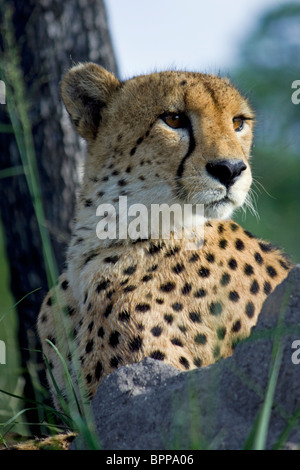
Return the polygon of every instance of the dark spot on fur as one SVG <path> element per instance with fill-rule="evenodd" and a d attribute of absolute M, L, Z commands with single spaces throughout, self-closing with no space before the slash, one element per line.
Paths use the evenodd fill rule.
<path fill-rule="evenodd" d="M 226 333 L 226 328 L 224 327 L 219 327 L 217 330 L 217 336 L 219 340 L 224 340 Z"/>
<path fill-rule="evenodd" d="M 93 203 L 94 202 L 90 199 L 85 200 L 85 204 L 84 202 L 85 207 L 91 207 Z"/>
<path fill-rule="evenodd" d="M 183 286 L 181 293 L 182 292 L 183 295 L 185 295 L 189 294 L 192 289 L 192 288 L 191 284 L 187 283 Z"/>
<path fill-rule="evenodd" d="M 236 332 L 240 331 L 241 327 L 241 321 L 239 320 L 237 320 L 232 327 L 232 332 L 236 333 Z"/>
<path fill-rule="evenodd" d="M 184 366 L 186 368 L 184 369 L 189 369 L 190 366 L 188 361 L 185 357 L 181 356 L 179 359 L 180 364 Z"/>
<path fill-rule="evenodd" d="M 202 334 L 200 333 L 196 335 L 194 339 L 197 344 L 204 345 L 207 343 L 207 338 L 205 334 Z"/>
<path fill-rule="evenodd" d="M 245 312 L 248 317 L 249 318 L 253 318 L 255 310 L 255 306 L 254 306 L 253 302 L 249 301 L 246 306 L 245 308 Z"/>
<path fill-rule="evenodd" d="M 258 280 L 254 280 L 251 285 L 250 290 L 251 293 L 255 295 L 259 292 L 259 285 L 257 281 Z"/>
<path fill-rule="evenodd" d="M 94 342 L 92 338 L 86 345 L 86 346 L 85 350 L 87 354 L 91 352 L 93 350 Z"/>
<path fill-rule="evenodd" d="M 225 239 L 221 239 L 219 242 L 219 247 L 222 249 L 226 249 L 226 248 L 228 244 L 227 240 Z"/>
<path fill-rule="evenodd" d="M 173 320 L 174 320 L 174 316 L 171 314 L 165 314 L 164 317 L 165 321 L 169 324 L 172 324 Z"/>
<path fill-rule="evenodd" d="M 164 360 L 165 356 L 166 355 L 162 352 L 158 350 L 154 351 L 150 354 L 150 356 L 152 359 L 160 360 Z"/>
<path fill-rule="evenodd" d="M 246 263 L 244 267 L 244 273 L 248 276 L 252 275 L 254 272 L 254 270 L 252 266 Z"/>
<path fill-rule="evenodd" d="M 136 311 L 139 312 L 144 313 L 150 310 L 150 305 L 148 304 L 137 304 L 135 308 Z"/>
<path fill-rule="evenodd" d="M 160 252 L 165 245 L 166 244 L 158 242 L 156 243 L 150 242 L 148 249 L 146 250 L 149 255 L 154 255 Z"/>
<path fill-rule="evenodd" d="M 130 319 L 130 314 L 127 310 L 123 310 L 123 311 L 119 313 L 118 317 L 120 321 L 123 321 L 128 322 Z"/>
<path fill-rule="evenodd" d="M 200 323 L 201 321 L 201 317 L 200 313 L 196 312 L 190 312 L 189 315 L 190 320 L 195 323 Z"/>
<path fill-rule="evenodd" d="M 273 278 L 277 276 L 277 272 L 275 268 L 272 266 L 267 266 L 266 269 L 267 272 L 270 277 Z"/>
<path fill-rule="evenodd" d="M 289 266 L 284 260 L 280 259 L 279 258 L 279 263 L 283 269 L 288 270 L 289 270 Z"/>
<path fill-rule="evenodd" d="M 136 266 L 131 266 L 127 268 L 123 271 L 124 276 L 125 275 L 130 275 L 134 274 L 136 270 Z"/>
<path fill-rule="evenodd" d="M 107 263 L 116 264 L 119 259 L 119 258 L 116 254 L 115 256 L 111 256 L 104 258 L 104 262 Z"/>
<path fill-rule="evenodd" d="M 104 317 L 107 318 L 110 314 L 112 311 L 113 305 L 111 302 L 106 308 L 104 312 Z"/>
<path fill-rule="evenodd" d="M 172 248 L 166 252 L 165 257 L 169 257 L 174 256 L 180 251 L 180 248 L 178 246 L 174 246 L 176 247 Z"/>
<path fill-rule="evenodd" d="M 131 292 L 135 290 L 136 288 L 137 287 L 133 285 L 129 285 L 125 287 L 123 291 L 125 293 Z"/>
<path fill-rule="evenodd" d="M 199 260 L 199 255 L 196 253 L 195 253 L 190 257 L 189 262 L 193 263 Z"/>
<path fill-rule="evenodd" d="M 209 307 L 210 313 L 212 315 L 216 316 L 221 314 L 223 309 L 221 303 L 219 302 L 212 302 Z"/>
<path fill-rule="evenodd" d="M 194 358 L 193 362 L 196 367 L 202 367 L 202 360 L 199 358 Z"/>
<path fill-rule="evenodd" d="M 183 347 L 183 344 L 179 338 L 172 338 L 171 341 L 172 344 L 176 346 Z"/>
<path fill-rule="evenodd" d="M 181 303 L 175 302 L 177 303 L 172 304 L 172 309 L 177 312 L 181 311 L 183 309 L 183 305 Z"/>
<path fill-rule="evenodd" d="M 160 290 L 163 292 L 167 292 L 166 293 L 170 292 L 174 290 L 176 286 L 174 282 L 169 282 L 165 284 L 163 284 L 160 286 Z"/>
<path fill-rule="evenodd" d="M 274 248 L 272 244 L 268 243 L 259 242 L 259 245 L 261 249 L 264 253 L 270 252 L 274 250 Z"/>
<path fill-rule="evenodd" d="M 66 306 L 66 312 L 69 316 L 73 316 L 75 312 L 75 308 L 70 306 Z"/>
<path fill-rule="evenodd" d="M 142 282 L 149 282 L 153 277 L 150 273 L 149 275 L 145 275 L 142 279 Z"/>
<path fill-rule="evenodd" d="M 264 286 L 264 292 L 267 296 L 268 295 L 271 293 L 272 289 L 271 284 L 269 282 L 265 281 Z"/>
<path fill-rule="evenodd" d="M 114 348 L 119 344 L 119 340 L 120 334 L 118 331 L 115 331 L 111 333 L 109 339 L 109 345 Z"/>
<path fill-rule="evenodd" d="M 238 302 L 240 298 L 239 294 L 235 291 L 231 291 L 229 294 L 229 300 L 233 302 Z"/>
<path fill-rule="evenodd" d="M 102 282 L 98 284 L 96 289 L 97 293 L 99 293 L 103 290 L 108 289 L 106 288 L 110 285 L 110 281 L 109 280 L 106 280 L 102 281 Z"/>
<path fill-rule="evenodd" d="M 198 275 L 203 278 L 205 278 L 209 277 L 210 273 L 210 270 L 208 268 L 202 267 L 201 267 L 198 272 Z"/>
<path fill-rule="evenodd" d="M 194 294 L 194 297 L 198 298 L 202 298 L 206 296 L 207 294 L 206 290 L 202 289 L 197 290 Z"/>
<path fill-rule="evenodd" d="M 224 232 L 224 225 L 223 224 L 219 224 L 218 227 L 218 233 L 221 234 Z"/>
<path fill-rule="evenodd" d="M 95 372 L 95 376 L 96 380 L 99 380 L 102 374 L 103 370 L 103 369 L 102 365 L 100 361 L 98 361 L 96 367 Z"/>
<path fill-rule="evenodd" d="M 87 383 L 89 383 L 89 385 L 92 381 L 92 375 L 91 374 L 87 374 L 86 379 Z"/>
<path fill-rule="evenodd" d="M 253 234 L 246 230 L 244 230 L 245 235 L 249 238 L 252 239 L 256 238 Z"/>
<path fill-rule="evenodd" d="M 224 273 L 222 276 L 220 283 L 223 286 L 227 286 L 230 282 L 231 277 L 228 273 Z"/>
<path fill-rule="evenodd" d="M 263 262 L 263 259 L 260 253 L 256 252 L 254 255 L 255 260 L 260 266 Z"/>
<path fill-rule="evenodd" d="M 162 328 L 158 326 L 156 326 L 152 328 L 151 331 L 152 335 L 156 337 L 159 337 L 160 336 L 162 332 Z"/>
<path fill-rule="evenodd" d="M 136 336 L 129 344 L 129 348 L 132 352 L 140 350 L 142 347 L 142 338 L 140 336 Z"/>
<path fill-rule="evenodd" d="M 120 358 L 116 356 L 113 356 L 110 360 L 110 366 L 114 368 L 117 368 L 119 364 L 120 360 Z"/>
<path fill-rule="evenodd" d="M 230 269 L 235 270 L 237 267 L 237 263 L 235 259 L 233 258 L 231 258 L 228 262 L 228 267 L 229 265 Z"/>
<path fill-rule="evenodd" d="M 213 263 L 215 260 L 215 256 L 212 254 L 210 253 L 206 255 L 206 259 L 209 263 Z"/>
<path fill-rule="evenodd" d="M 245 247 L 244 243 L 241 239 L 237 239 L 235 243 L 235 246 L 237 250 L 242 251 L 246 248 Z"/>
<path fill-rule="evenodd" d="M 104 330 L 103 327 L 100 327 L 98 330 L 98 336 L 101 338 L 103 338 L 104 334 Z"/>
<path fill-rule="evenodd" d="M 177 263 L 176 265 L 172 267 L 172 269 L 175 274 L 180 274 L 183 270 L 184 272 L 185 268 L 183 264 L 181 263 Z"/>
<path fill-rule="evenodd" d="M 61 284 L 61 286 L 63 290 L 67 290 L 69 285 L 67 280 L 64 280 Z"/>

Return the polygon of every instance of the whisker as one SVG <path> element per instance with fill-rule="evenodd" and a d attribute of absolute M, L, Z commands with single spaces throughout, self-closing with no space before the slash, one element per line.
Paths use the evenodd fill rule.
<path fill-rule="evenodd" d="M 253 178 L 253 183 L 256 187 L 259 186 L 260 186 L 260 187 L 270 198 L 275 199 L 277 199 L 269 193 L 263 185 L 263 184 L 258 181 L 257 182 L 257 177 L 255 178 Z"/>

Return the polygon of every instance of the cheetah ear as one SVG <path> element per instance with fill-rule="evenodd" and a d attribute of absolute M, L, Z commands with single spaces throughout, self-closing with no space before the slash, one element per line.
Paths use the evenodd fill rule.
<path fill-rule="evenodd" d="M 63 78 L 61 85 L 62 98 L 66 108 L 77 131 L 86 141 L 91 141 L 95 139 L 100 122 L 102 109 L 104 108 L 112 95 L 120 86 L 120 82 L 114 75 L 98 65 L 91 63 L 82 63 L 71 68 Z"/>

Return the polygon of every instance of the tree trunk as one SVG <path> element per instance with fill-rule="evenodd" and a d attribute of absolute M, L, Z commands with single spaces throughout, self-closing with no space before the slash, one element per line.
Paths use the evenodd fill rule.
<path fill-rule="evenodd" d="M 84 156 L 83 144 L 71 127 L 69 119 L 61 101 L 59 84 L 63 74 L 75 63 L 82 61 L 93 61 L 117 74 L 117 69 L 107 23 L 105 8 L 102 0 L 45 0 L 20 2 L 19 0 L 1 0 L 0 15 L 1 39 L 1 65 L 5 70 L 7 57 L 5 50 L 5 36 L 8 32 L 3 23 L 4 13 L 12 7 L 12 29 L 19 52 L 20 66 L 24 77 L 26 96 L 29 103 L 29 116 L 31 124 L 42 194 L 43 206 L 59 273 L 64 268 L 65 251 L 70 235 L 75 199 L 75 194 L 80 178 L 80 170 Z M 11 290 L 16 302 L 35 289 L 43 288 L 30 295 L 18 305 L 17 311 L 19 322 L 19 343 L 22 353 L 22 367 L 26 371 L 30 354 L 25 348 L 39 348 L 35 327 L 37 317 L 43 297 L 48 289 L 39 230 L 29 189 L 24 175 L 20 174 L 0 180 L 0 210 L 6 238 L 6 245 L 11 274 Z M 0 170 L 21 166 L 21 161 L 14 133 L 0 133 Z M 34 393 L 29 374 L 25 372 L 26 381 L 25 394 L 26 398 L 34 398 Z M 0 123 L 10 124 L 6 105 L 0 103 Z M 36 414 L 29 417 L 31 422 L 37 419 Z"/>

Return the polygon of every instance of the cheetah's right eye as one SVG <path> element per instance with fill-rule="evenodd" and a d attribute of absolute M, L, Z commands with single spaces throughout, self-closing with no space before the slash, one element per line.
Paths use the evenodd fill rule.
<path fill-rule="evenodd" d="M 168 126 L 174 129 L 185 128 L 187 128 L 189 124 L 189 120 L 185 113 L 181 112 L 167 112 L 163 114 L 160 117 Z"/>

